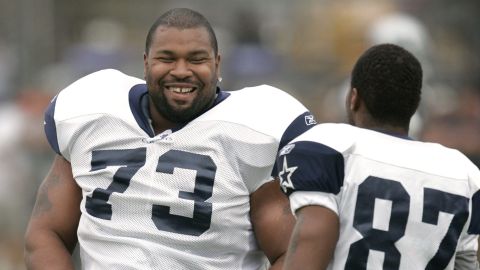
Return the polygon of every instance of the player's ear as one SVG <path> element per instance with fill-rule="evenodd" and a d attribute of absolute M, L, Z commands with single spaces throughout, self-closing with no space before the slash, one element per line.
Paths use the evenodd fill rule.
<path fill-rule="evenodd" d="M 350 91 L 349 100 L 349 109 L 352 111 L 357 111 L 360 106 L 360 97 L 356 88 L 352 88 Z"/>
<path fill-rule="evenodd" d="M 215 64 L 216 74 L 219 79 L 221 77 L 220 73 L 220 69 L 221 55 L 219 54 L 218 53 L 215 57 Z"/>
<path fill-rule="evenodd" d="M 146 80 L 147 69 L 148 61 L 148 57 L 146 53 L 144 51 L 143 59 L 144 57 L 144 79 Z"/>

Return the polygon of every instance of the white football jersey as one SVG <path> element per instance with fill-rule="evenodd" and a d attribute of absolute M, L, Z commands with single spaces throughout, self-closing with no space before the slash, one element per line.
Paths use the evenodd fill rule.
<path fill-rule="evenodd" d="M 114 70 L 103 70 L 84 77 L 60 92 L 52 102 L 46 113 L 46 134 L 52 148 L 71 163 L 74 178 L 83 191 L 82 214 L 78 230 L 82 267 L 89 269 L 260 269 L 266 265 L 265 255 L 257 246 L 249 216 L 251 193 L 271 179 L 278 149 L 315 123 L 307 109 L 288 94 L 273 87 L 265 85 L 229 92 L 218 90 L 214 106 L 181 128 L 154 135 L 148 115 L 148 96 L 145 82 Z"/>
<path fill-rule="evenodd" d="M 476 238 L 480 231 L 480 173 L 477 167 L 458 151 L 437 144 L 414 141 L 406 137 L 398 137 L 345 124 L 320 124 L 309 130 L 288 144 L 279 152 L 278 165 L 282 187 L 289 197 L 293 212 L 306 205 L 322 205 L 338 214 L 340 222 L 340 232 L 334 256 L 328 269 L 405 269 L 453 269 L 455 251 L 477 250 Z"/>

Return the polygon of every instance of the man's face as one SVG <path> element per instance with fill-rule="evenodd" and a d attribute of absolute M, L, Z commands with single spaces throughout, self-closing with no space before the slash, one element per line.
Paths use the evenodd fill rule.
<path fill-rule="evenodd" d="M 160 26 L 156 30 L 149 50 L 144 56 L 144 72 L 149 94 L 157 111 L 168 120 L 177 123 L 185 123 L 196 117 L 212 104 L 215 97 L 216 85 L 218 79 L 220 56 L 215 54 L 211 44 L 209 33 L 204 27 L 181 29 L 173 27 Z"/>

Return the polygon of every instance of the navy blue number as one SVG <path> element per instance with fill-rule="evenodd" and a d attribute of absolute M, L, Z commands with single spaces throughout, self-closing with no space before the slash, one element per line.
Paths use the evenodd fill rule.
<path fill-rule="evenodd" d="M 111 220 L 112 212 L 112 206 L 107 202 L 113 192 L 123 193 L 127 189 L 134 174 L 145 164 L 146 158 L 146 148 L 139 148 L 135 149 L 109 150 L 97 150 L 92 152 L 91 171 L 95 171 L 104 169 L 108 166 L 125 166 L 118 169 L 114 175 L 112 183 L 106 188 L 108 189 L 97 188 L 93 191 L 92 196 L 86 198 L 86 210 L 90 215 L 107 220 Z"/>
<path fill-rule="evenodd" d="M 424 204 L 422 222 L 430 224 L 437 225 L 439 212 L 444 212 L 453 214 L 452 220 L 445 236 L 441 242 L 438 250 L 434 257 L 429 262 L 426 268 L 428 270 L 441 269 L 445 269 L 455 252 L 459 236 L 465 224 L 468 217 L 468 198 L 462 196 L 444 192 L 428 188 L 424 188 Z"/>
<path fill-rule="evenodd" d="M 175 215 L 169 213 L 170 207 L 162 205 L 153 205 L 152 212 L 152 219 L 156 226 L 159 230 L 196 236 L 200 235 L 210 228 L 212 212 L 212 204 L 205 201 L 212 196 L 213 187 L 216 170 L 216 166 L 212 159 L 208 156 L 197 154 L 176 150 L 171 150 L 160 157 L 157 168 L 157 172 L 173 174 L 174 168 L 179 168 L 195 170 L 196 174 L 194 192 L 179 191 L 178 198 L 194 201 L 194 205 L 193 218 Z"/>
<path fill-rule="evenodd" d="M 354 216 L 353 226 L 362 234 L 363 238 L 357 241 L 351 245 L 347 259 L 345 269 L 366 269 L 367 265 L 368 254 L 370 249 L 385 252 L 383 269 L 398 269 L 401 256 L 394 243 L 401 238 L 404 234 L 408 218 L 410 201 L 410 196 L 399 182 L 370 176 L 358 186 L 358 194 Z M 388 200 L 392 201 L 392 208 L 388 231 L 380 230 L 373 228 L 373 217 L 376 198 Z"/>
<path fill-rule="evenodd" d="M 393 244 L 404 235 L 409 213 L 410 197 L 400 182 L 370 176 L 364 182 L 359 185 L 354 217 L 353 226 L 362 234 L 363 238 L 353 243 L 350 247 L 345 269 L 366 269 L 369 249 L 385 252 L 383 269 L 394 270 L 399 269 L 401 255 Z M 429 262 L 426 268 L 430 270 L 446 268 L 455 251 L 459 236 L 468 218 L 468 198 L 462 196 L 424 187 L 424 197 L 422 222 L 430 224 L 437 225 L 440 212 L 453 214 L 452 220 L 445 236 L 442 240 L 438 250 L 434 256 Z M 392 204 L 391 214 L 388 231 L 373 229 L 373 215 L 376 198 L 390 200 Z"/>
<path fill-rule="evenodd" d="M 178 198 L 194 201 L 194 207 L 193 218 L 186 217 L 175 215 L 169 213 L 170 207 L 161 205 L 153 205 L 152 210 L 152 219 L 157 228 L 160 230 L 177 233 L 198 236 L 210 228 L 212 212 L 212 204 L 205 201 L 212 196 L 213 187 L 216 170 L 216 166 L 212 159 L 208 156 L 175 150 L 171 150 L 160 156 L 156 171 L 164 173 L 173 174 L 174 168 L 181 168 L 195 170 L 196 174 L 194 192 L 179 191 Z M 109 166 L 123 166 L 118 169 L 114 175 L 112 183 L 106 189 L 96 188 L 91 195 L 86 197 L 86 211 L 91 215 L 95 217 L 107 220 L 111 220 L 112 214 L 112 205 L 107 202 L 113 192 L 122 193 L 127 189 L 133 176 L 146 163 L 146 148 L 138 148 L 136 149 L 108 150 L 97 150 L 92 152 L 91 171 L 95 171 L 103 169 Z"/>

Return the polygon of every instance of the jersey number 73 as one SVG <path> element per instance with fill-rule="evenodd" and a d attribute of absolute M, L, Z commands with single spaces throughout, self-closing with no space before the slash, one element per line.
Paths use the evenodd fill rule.
<path fill-rule="evenodd" d="M 192 218 L 170 214 L 170 207 L 163 205 L 152 205 L 152 219 L 157 229 L 170 232 L 195 236 L 199 236 L 210 228 L 212 212 L 212 203 L 205 201 L 212 196 L 213 185 L 217 168 L 211 157 L 204 155 L 177 150 L 170 150 L 159 157 L 156 171 L 162 173 L 173 174 L 175 168 L 191 169 L 196 171 L 195 184 L 193 192 L 179 191 L 178 196 L 180 198 L 194 201 L 194 209 Z M 112 205 L 108 203 L 109 198 L 113 192 L 124 193 L 129 186 L 131 180 L 138 170 L 145 165 L 146 159 L 146 148 L 137 148 L 135 149 L 107 150 L 96 150 L 92 152 L 91 171 L 101 170 L 109 166 L 121 166 L 114 175 L 112 183 L 105 189 L 100 188 L 96 188 L 93 192 L 91 196 L 87 196 L 85 207 L 87 212 L 91 215 L 100 219 L 111 220 L 112 214 Z"/>

